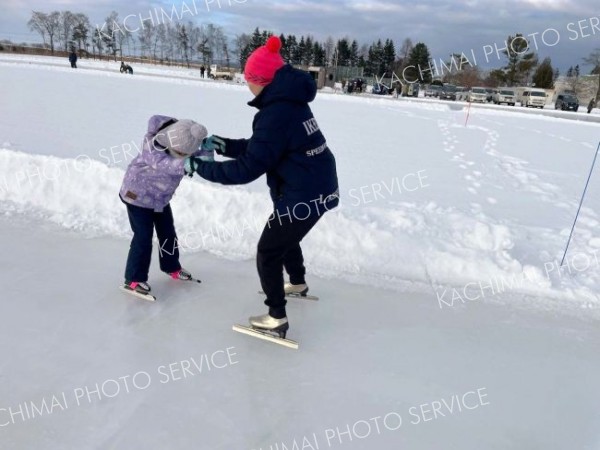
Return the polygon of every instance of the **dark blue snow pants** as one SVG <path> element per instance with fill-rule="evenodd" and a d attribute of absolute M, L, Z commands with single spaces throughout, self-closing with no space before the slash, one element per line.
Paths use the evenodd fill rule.
<path fill-rule="evenodd" d="M 159 260 L 160 268 L 163 272 L 170 273 L 180 270 L 178 243 L 171 208 L 168 204 L 162 212 L 156 212 L 151 209 L 135 206 L 124 202 L 127 207 L 128 217 L 133 233 L 125 271 L 125 277 L 126 281 L 146 282 L 148 278 L 152 252 L 152 242 L 154 229 L 156 229 L 159 245 Z"/>

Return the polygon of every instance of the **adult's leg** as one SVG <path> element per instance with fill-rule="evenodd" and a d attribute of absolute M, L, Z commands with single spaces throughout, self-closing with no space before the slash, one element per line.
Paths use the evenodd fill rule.
<path fill-rule="evenodd" d="M 171 273 L 180 270 L 178 241 L 174 225 L 174 221 L 170 205 L 167 205 L 161 213 L 154 212 L 154 225 L 156 229 L 159 245 L 159 261 L 161 272 Z"/>
<path fill-rule="evenodd" d="M 153 229 L 153 211 L 149 209 L 126 204 L 130 224 L 134 234 L 131 242 L 125 272 L 125 279 L 129 281 L 144 282 L 148 280 L 149 267 L 151 262 Z"/>
<path fill-rule="evenodd" d="M 305 220 L 293 220 L 283 219 L 275 213 L 266 224 L 258 244 L 257 255 L 257 267 L 262 287 L 267 297 L 265 303 L 269 308 L 270 315 L 275 318 L 281 318 L 286 316 L 285 307 L 286 303 L 284 290 L 283 271 L 285 254 L 290 251 L 295 252 L 299 247 L 299 243 L 316 223 L 320 216 L 310 217 Z"/>
<path fill-rule="evenodd" d="M 305 276 L 306 270 L 304 264 L 303 254 L 299 241 L 296 245 L 292 245 L 285 254 L 283 262 L 286 271 L 290 277 L 290 283 L 296 285 L 305 283 Z"/>

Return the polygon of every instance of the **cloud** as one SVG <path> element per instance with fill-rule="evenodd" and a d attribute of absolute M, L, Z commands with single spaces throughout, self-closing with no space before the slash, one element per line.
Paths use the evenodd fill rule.
<path fill-rule="evenodd" d="M 552 56 L 554 62 L 567 66 L 576 64 L 598 44 L 599 35 L 586 40 L 568 41 L 566 24 L 598 15 L 597 0 L 458 0 L 451 3 L 445 0 L 423 0 L 417 3 L 395 0 L 256 0 L 219 0 L 221 7 L 214 8 L 218 0 L 212 0 L 210 11 L 206 11 L 205 0 L 195 0 L 200 14 L 194 18 L 197 23 L 211 22 L 222 25 L 229 36 L 252 32 L 256 27 L 270 30 L 278 34 L 310 35 L 324 41 L 329 35 L 335 39 L 347 36 L 355 39 L 361 44 L 368 44 L 379 39 L 392 38 L 398 47 L 405 37 L 410 37 L 413 41 L 426 43 L 435 57 L 445 57 L 451 53 L 481 48 L 485 45 L 501 45 L 508 35 L 540 33 L 549 28 L 559 29 L 565 37 L 558 46 L 541 49 L 540 56 Z M 182 5 L 183 0 L 92 0 L 86 3 L 75 0 L 32 0 L 24 8 L 22 0 L 3 0 L 5 6 L 0 22 L 0 29 L 25 33 L 27 21 L 33 8 L 45 11 L 66 9 L 87 13 L 94 23 L 101 23 L 111 10 L 116 10 L 122 18 L 129 14 L 147 14 L 150 9 L 161 7 L 168 9 L 173 5 Z M 193 0 L 186 0 L 190 6 Z"/>

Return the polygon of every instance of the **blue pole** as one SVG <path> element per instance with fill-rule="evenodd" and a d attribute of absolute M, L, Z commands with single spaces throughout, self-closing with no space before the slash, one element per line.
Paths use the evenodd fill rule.
<path fill-rule="evenodd" d="M 568 249 L 573 233 L 584 199 L 589 183 L 592 173 L 600 148 L 600 142 L 599 142 L 592 164 L 586 183 L 581 199 L 573 225 L 570 234 L 564 254 L 560 265 L 562 266 L 564 262 Z"/>

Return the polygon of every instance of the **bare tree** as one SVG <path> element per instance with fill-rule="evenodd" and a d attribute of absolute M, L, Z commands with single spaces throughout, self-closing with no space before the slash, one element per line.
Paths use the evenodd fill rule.
<path fill-rule="evenodd" d="M 156 60 L 157 56 L 157 49 L 160 44 L 160 56 L 161 62 L 164 58 L 164 53 L 166 42 L 166 26 L 162 23 L 156 27 L 156 32 L 154 36 L 153 43 L 153 55 Z"/>
<path fill-rule="evenodd" d="M 246 60 L 248 56 L 248 49 L 251 42 L 251 36 L 244 33 L 237 36 L 234 40 L 234 49 L 232 53 L 236 56 L 236 59 L 240 65 L 240 67 L 243 67 L 242 61 Z"/>
<path fill-rule="evenodd" d="M 47 14 L 37 11 L 33 11 L 32 16 L 28 22 L 28 26 L 31 31 L 34 31 L 40 34 L 43 40 L 45 46 L 47 45 L 46 41 L 47 33 L 46 28 Z"/>
<path fill-rule="evenodd" d="M 409 59 L 408 58 L 411 52 L 414 47 L 412 40 L 409 38 L 405 38 L 402 43 L 402 44 L 398 53 L 399 57 L 400 58 L 405 61 Z"/>
<path fill-rule="evenodd" d="M 51 53 L 54 54 L 54 40 L 60 29 L 60 13 L 56 11 L 47 14 L 37 11 L 33 11 L 32 16 L 28 23 L 28 25 L 32 31 L 36 31 L 43 35 L 44 43 L 46 43 L 45 37 L 49 37 Z"/>
<path fill-rule="evenodd" d="M 103 50 L 104 47 L 102 35 L 98 28 L 95 28 L 92 35 L 92 41 L 93 53 L 95 57 L 95 52 L 97 48 L 98 52 L 98 53 L 101 58 Z"/>
<path fill-rule="evenodd" d="M 190 60 L 194 60 L 196 56 L 198 44 L 200 42 L 201 32 L 200 28 L 190 21 L 188 23 L 187 29 L 189 41 L 188 49 L 190 57 Z"/>
<path fill-rule="evenodd" d="M 177 43 L 182 55 L 182 59 L 184 59 L 188 68 L 189 68 L 189 37 L 185 25 L 176 24 L 177 32 Z"/>
<path fill-rule="evenodd" d="M 116 62 L 117 61 L 116 54 L 117 56 L 118 47 L 117 38 L 116 34 L 124 32 L 119 25 L 118 20 L 118 14 L 116 11 L 112 11 L 110 15 L 105 19 L 106 25 L 106 30 L 97 30 L 101 36 L 103 44 L 107 51 L 107 52 L 111 52 Z"/>
<path fill-rule="evenodd" d="M 138 39 L 140 43 L 142 57 L 147 56 L 150 52 L 152 47 L 152 43 L 155 41 L 158 29 L 152 24 L 148 24 L 143 27 L 143 29 L 139 31 Z"/>
<path fill-rule="evenodd" d="M 80 13 L 74 14 L 75 23 L 72 34 L 72 40 L 77 43 L 79 49 L 85 48 L 87 52 L 88 46 L 88 42 L 91 25 L 89 19 L 87 15 Z"/>
<path fill-rule="evenodd" d="M 324 44 L 325 54 L 326 65 L 331 65 L 335 49 L 335 42 L 333 38 L 334 37 L 328 36 Z"/>
<path fill-rule="evenodd" d="M 596 92 L 595 97 L 597 104 L 600 100 L 600 48 L 598 48 L 589 55 L 583 59 L 586 64 L 589 64 L 593 66 L 592 73 L 598 75 L 598 88 Z"/>
<path fill-rule="evenodd" d="M 68 10 L 60 12 L 59 24 L 60 23 L 59 33 L 61 48 L 66 51 L 73 44 L 72 38 L 73 30 L 77 23 L 76 16 L 71 11 Z"/>

